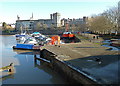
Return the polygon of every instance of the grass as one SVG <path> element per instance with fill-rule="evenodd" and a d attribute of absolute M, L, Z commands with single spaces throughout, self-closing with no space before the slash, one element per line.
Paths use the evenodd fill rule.
<path fill-rule="evenodd" d="M 96 43 L 94 41 L 94 44 L 105 45 L 108 43 L 100 43 L 102 42 Z"/>
<path fill-rule="evenodd" d="M 92 40 L 87 37 L 81 36 L 83 35 L 75 34 L 76 37 L 81 40 L 88 40 L 86 41 Z M 106 45 L 108 43 L 96 42 L 92 42 L 92 43 L 100 45 Z"/>
<path fill-rule="evenodd" d="M 89 40 L 89 38 L 88 37 L 84 37 L 78 34 L 75 34 L 75 35 L 78 39 L 83 40 L 84 39 L 85 40 Z"/>

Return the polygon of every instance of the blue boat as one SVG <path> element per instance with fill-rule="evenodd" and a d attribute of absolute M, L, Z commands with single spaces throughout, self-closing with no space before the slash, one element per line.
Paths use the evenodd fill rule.
<path fill-rule="evenodd" d="M 16 46 L 13 46 L 13 49 L 26 50 L 40 50 L 40 46 L 37 46 L 33 44 L 16 44 Z"/>
<path fill-rule="evenodd" d="M 25 37 L 25 35 L 23 35 L 17 34 L 16 37 Z"/>

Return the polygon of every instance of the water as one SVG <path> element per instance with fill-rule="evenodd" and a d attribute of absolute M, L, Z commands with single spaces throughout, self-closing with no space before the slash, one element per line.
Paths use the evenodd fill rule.
<path fill-rule="evenodd" d="M 42 64 L 39 62 L 38 61 L 39 66 L 34 63 L 33 52 L 31 51 L 15 50 L 12 49 L 12 46 L 16 44 L 15 36 L 14 35 L 12 36 L 0 36 L 0 44 L 3 46 L 0 46 L 0 52 L 1 56 L 0 54 L 0 60 L 2 57 L 2 59 L 0 63 L 1 64 L 0 67 L 1 69 L 1 66 L 6 66 L 10 64 L 10 63 L 14 63 L 15 67 L 15 73 L 10 75 L 9 75 L 7 71 L 2 72 L 2 75 L 0 76 L 0 80 L 2 80 L 2 84 L 65 84 L 67 83 L 59 74 L 54 71 L 49 67 L 46 65 Z M 39 55 L 36 56 L 39 57 Z"/>
<path fill-rule="evenodd" d="M 102 45 L 102 46 L 110 48 L 111 51 L 120 51 L 120 49 L 119 48 L 107 45 Z"/>
<path fill-rule="evenodd" d="M 111 51 L 120 51 L 120 48 L 114 47 L 115 46 L 110 46 L 110 42 L 111 44 L 110 40 L 106 40 L 102 42 L 107 44 L 103 45 L 102 46 L 110 48 Z"/>

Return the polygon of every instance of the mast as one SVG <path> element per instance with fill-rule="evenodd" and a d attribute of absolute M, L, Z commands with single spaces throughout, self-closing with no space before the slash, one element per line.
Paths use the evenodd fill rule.
<path fill-rule="evenodd" d="M 33 12 L 32 14 L 32 20 L 33 18 Z"/>
<path fill-rule="evenodd" d="M 30 18 L 30 20 L 33 20 L 33 12 L 32 15 Z"/>
<path fill-rule="evenodd" d="M 17 20 L 20 20 L 20 18 L 17 14 Z"/>
<path fill-rule="evenodd" d="M 22 26 L 21 24 L 20 28 L 20 32 L 21 30 L 20 34 L 23 33 Z"/>

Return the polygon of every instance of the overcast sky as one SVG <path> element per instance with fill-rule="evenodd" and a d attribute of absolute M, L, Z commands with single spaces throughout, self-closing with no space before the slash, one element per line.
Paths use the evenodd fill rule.
<path fill-rule="evenodd" d="M 0 11 L 1 9 L 0 16 L 0 22 L 15 23 L 16 19 L 17 19 L 17 15 L 19 15 L 20 19 L 29 19 L 32 15 L 33 12 L 34 19 L 48 19 L 50 18 L 50 14 L 57 12 L 59 12 L 61 14 L 61 18 L 82 18 L 84 16 L 90 16 L 94 14 L 98 14 L 103 12 L 108 9 L 112 7 L 117 6 L 117 2 L 120 0 L 59 0 L 61 1 L 57 0 L 26 0 L 1 0 L 0 3 Z"/>

